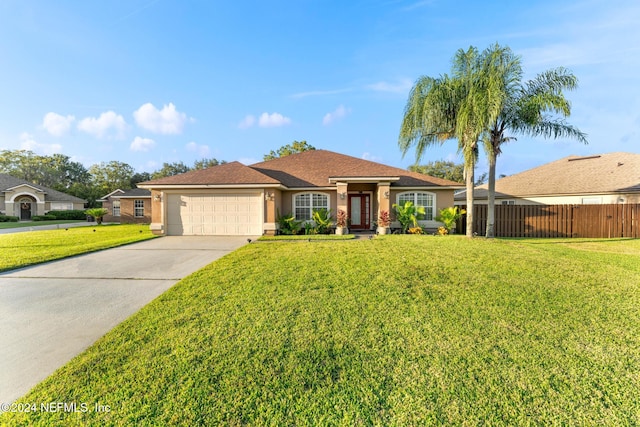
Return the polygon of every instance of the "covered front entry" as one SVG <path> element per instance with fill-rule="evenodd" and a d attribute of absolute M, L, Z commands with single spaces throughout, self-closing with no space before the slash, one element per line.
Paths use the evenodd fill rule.
<path fill-rule="evenodd" d="M 167 235 L 262 235 L 263 210 L 261 193 L 215 193 L 213 194 L 169 194 L 167 198 Z"/>
<path fill-rule="evenodd" d="M 20 218 L 20 220 L 31 220 L 32 214 L 32 212 L 33 200 L 27 197 L 24 197 L 19 200 Z"/>
<path fill-rule="evenodd" d="M 356 230 L 361 230 L 370 229 L 371 225 L 371 205 L 370 200 L 371 198 L 369 194 L 349 194 L 348 207 L 348 216 L 351 220 L 350 228 Z"/>

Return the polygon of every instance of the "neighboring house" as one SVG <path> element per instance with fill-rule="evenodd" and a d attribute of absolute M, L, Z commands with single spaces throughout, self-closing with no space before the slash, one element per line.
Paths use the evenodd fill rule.
<path fill-rule="evenodd" d="M 313 209 L 328 208 L 334 218 L 339 209 L 347 212 L 352 230 L 372 230 L 380 211 L 391 211 L 394 203 L 403 204 L 406 200 L 425 207 L 426 217 L 421 226 L 434 229 L 440 225 L 434 218 L 442 208 L 452 206 L 454 189 L 463 188 L 462 184 L 324 150 L 313 150 L 247 166 L 234 162 L 141 183 L 137 185 L 152 192 L 152 231 L 157 234 L 176 235 L 252 235 L 273 234 L 277 231 L 277 215 L 293 214 L 297 220 L 310 221 Z M 396 222 L 393 227 L 400 228 Z"/>
<path fill-rule="evenodd" d="M 137 188 L 135 189 L 123 190 L 117 189 L 97 201 L 102 202 L 102 207 L 108 210 L 108 214 L 103 217 L 103 222 L 136 223 L 150 224 L 151 220 L 151 193 L 148 189 Z"/>
<path fill-rule="evenodd" d="M 0 213 L 6 215 L 19 217 L 22 220 L 29 220 L 34 216 L 43 215 L 50 211 L 63 210 L 83 210 L 86 202 L 85 200 L 39 185 L 5 174 L 0 174 Z"/>
<path fill-rule="evenodd" d="M 552 205 L 565 204 L 601 204 L 640 203 L 640 154 L 618 152 L 605 154 L 586 156 L 571 156 L 510 176 L 496 180 L 496 205 L 505 204 L 527 205 L 536 204 Z M 487 184 L 474 188 L 474 203 L 487 205 Z M 463 190 L 454 197 L 456 205 L 466 205 L 466 194 Z"/>

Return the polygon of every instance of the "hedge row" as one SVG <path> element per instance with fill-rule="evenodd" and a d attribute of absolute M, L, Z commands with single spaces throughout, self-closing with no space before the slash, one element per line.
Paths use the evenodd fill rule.
<path fill-rule="evenodd" d="M 0 222 L 17 222 L 19 221 L 19 217 L 15 216 L 1 215 L 0 213 Z"/>

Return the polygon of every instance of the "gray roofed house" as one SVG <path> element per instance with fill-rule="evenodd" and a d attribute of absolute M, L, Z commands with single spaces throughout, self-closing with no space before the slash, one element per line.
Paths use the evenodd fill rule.
<path fill-rule="evenodd" d="M 6 174 L 0 174 L 0 213 L 11 216 L 16 216 L 23 220 L 29 220 L 32 216 L 43 215 L 50 211 L 61 210 L 80 210 L 84 209 L 86 200 L 40 185 Z"/>
<path fill-rule="evenodd" d="M 500 179 L 496 181 L 496 204 L 543 204 L 547 205 L 566 204 L 599 204 L 640 203 L 640 154 L 621 152 L 584 156 L 570 156 Z M 479 204 L 487 204 L 488 185 L 484 184 L 474 189 L 474 200 Z M 455 195 L 455 205 L 465 205 L 467 196 L 463 191 Z"/>

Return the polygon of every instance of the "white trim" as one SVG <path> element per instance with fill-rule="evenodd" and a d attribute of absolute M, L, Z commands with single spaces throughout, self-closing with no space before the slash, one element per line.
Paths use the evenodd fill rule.
<path fill-rule="evenodd" d="M 40 198 L 37 194 L 31 193 L 21 192 L 23 193 L 17 193 L 12 196 L 9 200 L 9 202 L 13 202 L 19 197 L 24 196 L 28 196 L 34 198 L 37 203 L 45 203 L 45 200 Z"/>
<path fill-rule="evenodd" d="M 437 215 L 436 209 L 437 205 L 437 194 L 425 191 L 411 190 L 410 191 L 406 191 L 399 193 L 395 194 L 396 204 L 400 205 L 399 200 L 401 195 L 413 193 L 415 194 L 422 193 L 430 195 L 432 198 L 432 206 L 431 219 L 418 220 L 419 223 L 423 222 L 424 223 L 436 222 L 435 218 Z M 423 206 L 417 204 L 417 196 L 415 196 L 414 201 L 414 206 Z"/>
<path fill-rule="evenodd" d="M 328 178 L 330 183 L 343 183 L 356 182 L 358 183 L 363 182 L 372 183 L 391 182 L 395 182 L 401 179 L 397 176 L 390 177 L 388 176 L 366 176 L 354 177 L 336 176 L 332 176 Z"/>
<path fill-rule="evenodd" d="M 326 209 L 329 210 L 331 209 L 331 195 L 325 192 L 311 191 L 304 191 L 302 192 L 292 193 L 291 197 L 291 201 L 292 207 L 291 213 L 296 220 L 309 221 L 313 218 L 305 219 L 298 219 L 296 215 L 296 198 L 301 195 L 310 194 L 311 196 L 311 209 L 313 212 L 313 194 L 317 194 L 325 196 L 327 199 L 327 204 Z"/>

